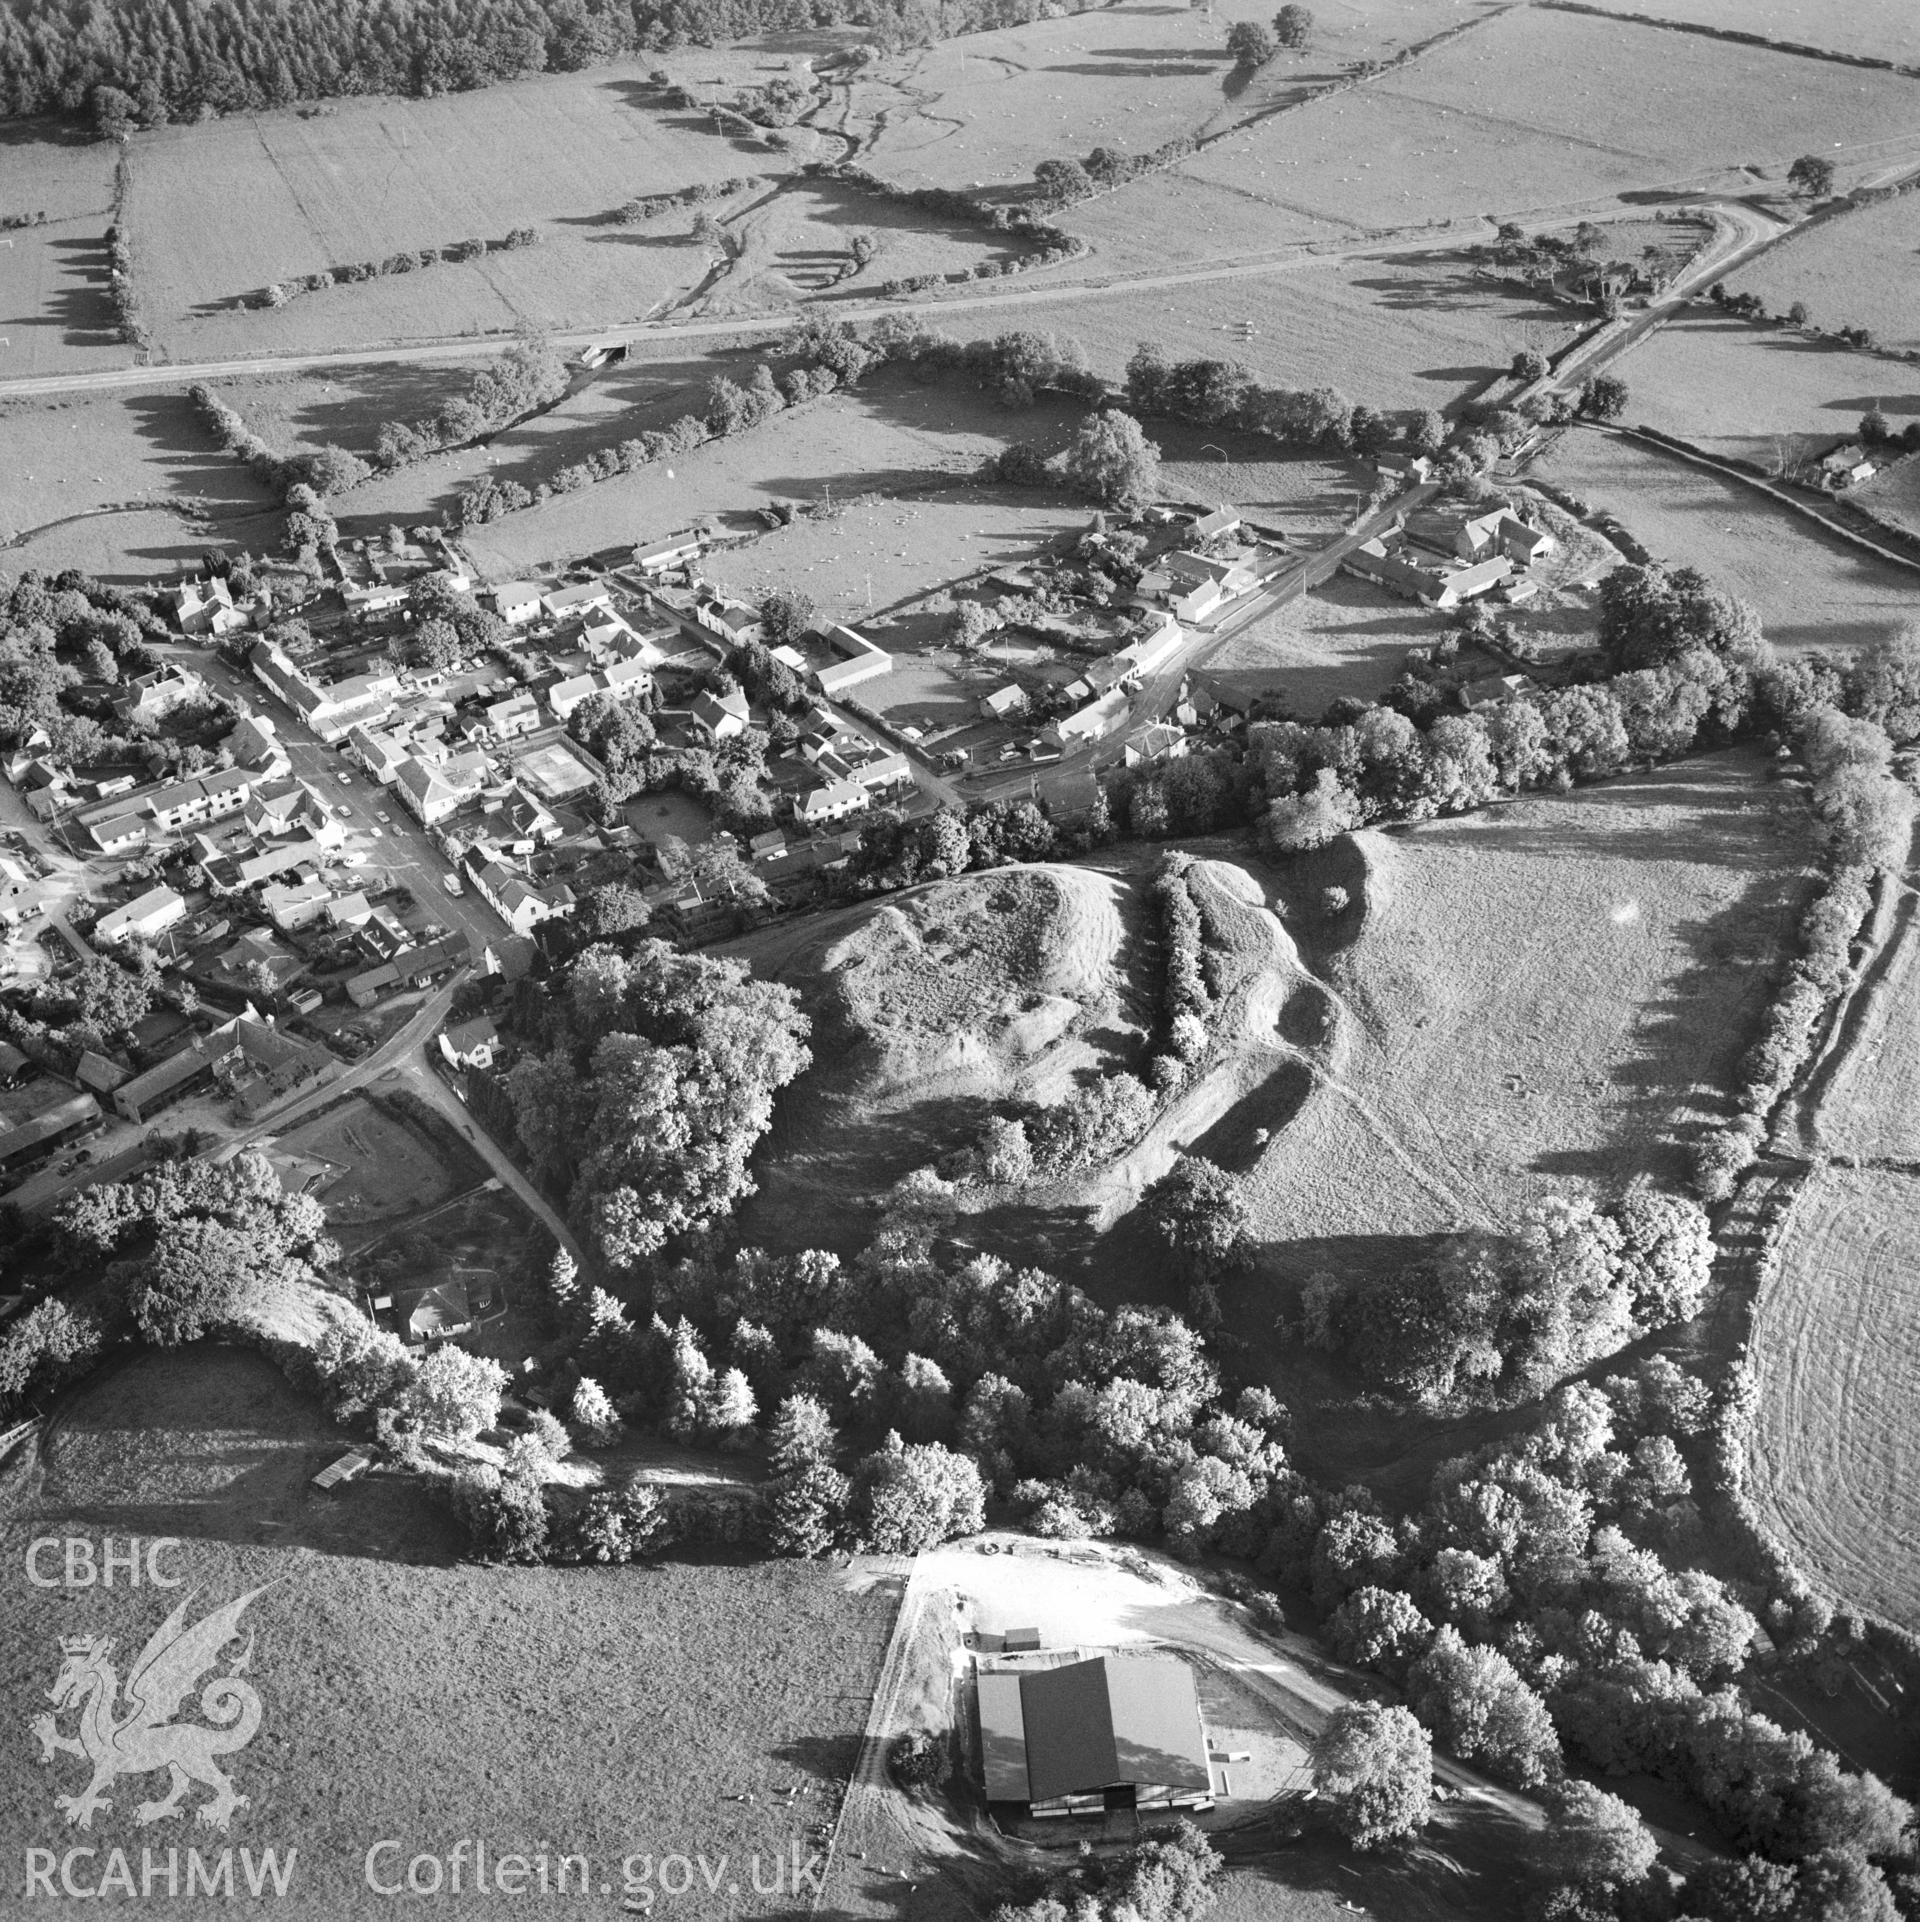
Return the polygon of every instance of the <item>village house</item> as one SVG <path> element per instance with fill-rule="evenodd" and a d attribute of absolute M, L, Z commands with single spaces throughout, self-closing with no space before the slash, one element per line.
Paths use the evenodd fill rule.
<path fill-rule="evenodd" d="M 745 693 L 735 687 L 724 696 L 717 697 L 705 690 L 696 696 L 689 709 L 690 719 L 712 742 L 717 743 L 744 733 L 749 723 L 750 713 Z"/>
<path fill-rule="evenodd" d="M 156 723 L 179 707 L 203 698 L 206 685 L 202 677 L 170 662 L 157 668 L 123 678 L 109 698 L 109 707 L 124 727 L 137 722 Z"/>
<path fill-rule="evenodd" d="M 357 724 L 346 736 L 348 756 L 380 785 L 390 785 L 408 760 L 415 757 L 415 745 L 405 733 L 398 731 L 379 732 Z"/>
<path fill-rule="evenodd" d="M 1222 506 L 1198 519 L 1192 524 L 1191 535 L 1195 542 L 1204 543 L 1210 540 L 1227 538 L 1238 532 L 1243 523 L 1238 510 L 1228 506 Z"/>
<path fill-rule="evenodd" d="M 392 785 L 400 801 L 426 827 L 437 825 L 475 797 L 485 785 L 491 773 L 487 757 L 479 752 L 452 756 L 437 766 L 416 758 L 404 762 Z"/>
<path fill-rule="evenodd" d="M 977 705 L 983 718 L 992 721 L 1008 721 L 1024 714 L 1029 706 L 1028 695 L 1019 685 L 1010 683 L 981 698 Z"/>
<path fill-rule="evenodd" d="M 523 625 L 539 617 L 542 605 L 542 591 L 537 584 L 523 581 L 513 581 L 494 585 L 484 591 L 498 616 L 510 626 Z"/>
<path fill-rule="evenodd" d="M 125 904 L 102 915 L 92 931 L 95 944 L 111 946 L 128 939 L 151 940 L 186 917 L 186 903 L 171 887 L 157 886 L 146 891 Z"/>
<path fill-rule="evenodd" d="M 234 764 L 266 781 L 282 779 L 292 771 L 290 757 L 278 737 L 276 724 L 269 716 L 248 714 L 243 716 L 225 738 L 224 745 L 233 758 Z"/>
<path fill-rule="evenodd" d="M 1124 689 L 1114 688 L 1084 707 L 1049 723 L 1042 731 L 1041 739 L 1063 752 L 1099 740 L 1124 720 L 1128 712 L 1128 700 Z"/>
<path fill-rule="evenodd" d="M 449 1065 L 458 1070 L 487 1069 L 493 1065 L 498 1039 L 496 1026 L 491 1016 L 481 1015 L 447 1027 L 439 1035 L 439 1047 Z"/>
<path fill-rule="evenodd" d="M 541 724 L 539 705 L 531 692 L 521 690 L 501 701 L 489 705 L 485 710 L 486 726 L 496 738 L 504 740 L 516 738 L 536 731 Z"/>
<path fill-rule="evenodd" d="M 390 670 L 371 672 L 322 687 L 292 662 L 283 649 L 265 640 L 256 644 L 249 654 L 249 666 L 257 679 L 328 745 L 344 737 L 356 725 L 376 725 L 394 710 L 401 687 L 400 675 Z"/>
<path fill-rule="evenodd" d="M 1376 536 L 1357 546 L 1341 563 L 1342 570 L 1383 587 L 1397 595 L 1439 608 L 1452 608 L 1499 585 L 1512 571 L 1512 562 L 1502 554 L 1471 564 L 1427 556 L 1395 537 L 1391 541 Z"/>
<path fill-rule="evenodd" d="M 696 622 L 729 643 L 737 645 L 764 639 L 764 625 L 757 608 L 748 603 L 725 597 L 698 600 L 692 610 Z"/>
<path fill-rule="evenodd" d="M 221 636 L 248 625 L 248 615 L 237 606 L 228 583 L 224 578 L 214 577 L 209 579 L 184 581 L 162 588 L 159 597 L 168 607 L 183 634 Z"/>
<path fill-rule="evenodd" d="M 795 820 L 801 827 L 813 829 L 867 810 L 870 803 L 869 791 L 861 782 L 851 779 L 828 780 L 799 794 L 793 804 Z"/>
<path fill-rule="evenodd" d="M 1871 479 L 1878 470 L 1876 464 L 1867 454 L 1863 445 L 1856 441 L 1843 443 L 1820 458 L 1817 469 L 1821 486 L 1831 491 L 1843 491 Z"/>
<path fill-rule="evenodd" d="M 284 933 L 291 933 L 320 921 L 332 897 L 331 889 L 320 879 L 269 884 L 261 890 L 262 906 L 275 927 Z"/>
<path fill-rule="evenodd" d="M 540 597 L 540 605 L 548 617 L 556 621 L 585 615 L 593 611 L 612 608 L 613 591 L 605 581 L 598 579 L 543 593 Z"/>
<path fill-rule="evenodd" d="M 528 935 L 539 923 L 571 912 L 574 902 L 571 891 L 562 884 L 543 888 L 497 859 L 475 853 L 468 855 L 462 869 L 467 880 L 517 935 Z"/>

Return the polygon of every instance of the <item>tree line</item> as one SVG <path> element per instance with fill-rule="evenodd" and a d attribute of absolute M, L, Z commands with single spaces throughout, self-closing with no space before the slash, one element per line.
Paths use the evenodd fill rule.
<path fill-rule="evenodd" d="M 924 44 L 935 36 L 935 19 L 909 0 L 715 0 L 216 0 L 204 7 L 177 0 L 131 0 L 108 11 L 75 12 L 61 0 L 22 0 L 0 13 L 0 114 L 89 118 L 102 137 L 118 138 L 134 128 L 371 92 L 429 97 L 471 90 L 537 73 L 578 70 L 636 52 L 716 44 L 769 32 L 859 23 L 873 38 Z M 945 0 L 937 30 L 950 35 L 1026 23 L 1041 15 L 1035 0 Z"/>

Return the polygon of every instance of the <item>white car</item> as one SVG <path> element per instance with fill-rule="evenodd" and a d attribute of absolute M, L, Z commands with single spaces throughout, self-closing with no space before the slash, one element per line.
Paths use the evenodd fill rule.
<path fill-rule="evenodd" d="M 352 781 L 351 776 L 347 772 L 343 771 L 338 774 L 339 783 L 343 785 L 352 786 Z"/>
<path fill-rule="evenodd" d="M 336 804 L 334 811 L 337 816 L 350 819 L 352 810 L 348 804 Z"/>
<path fill-rule="evenodd" d="M 384 824 L 390 824 L 392 818 L 389 812 L 383 811 L 379 811 L 376 816 L 377 820 Z"/>
<path fill-rule="evenodd" d="M 383 829 L 376 824 L 369 829 L 370 837 L 378 839 L 383 837 Z"/>
<path fill-rule="evenodd" d="M 454 871 L 448 871 L 443 874 L 443 886 L 448 893 L 457 896 L 462 895 L 464 891 L 464 885 L 458 873 Z"/>

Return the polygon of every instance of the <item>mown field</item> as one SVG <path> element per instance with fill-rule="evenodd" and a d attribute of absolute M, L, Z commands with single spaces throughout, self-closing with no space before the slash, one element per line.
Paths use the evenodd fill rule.
<path fill-rule="evenodd" d="M 1815 1127 L 1821 1148 L 1843 1158 L 1920 1164 L 1920 1023 L 1914 1016 L 1920 1005 L 1920 939 L 1916 939 L 1912 893 L 1904 893 L 1893 911 L 1894 934 L 1874 961 L 1848 1012 L 1837 1066 L 1819 1097 Z"/>
<path fill-rule="evenodd" d="M 1715 316 L 1686 319 L 1660 329 L 1636 346 L 1625 369 L 1631 396 L 1627 418 L 1681 437 L 1710 453 L 1759 463 L 1772 477 L 1790 476 L 1856 430 L 1862 414 L 1878 402 L 1897 428 L 1920 413 L 1919 383 L 1883 360 L 1830 346 L 1798 334 Z"/>
<path fill-rule="evenodd" d="M 1183 174 L 1235 187 L 1295 213 L 1373 230 L 1497 212 L 1506 215 L 1584 205 L 1633 188 L 1709 182 L 1749 163 L 1780 175 L 1794 156 L 1814 145 L 1841 160 L 1868 159 L 1882 143 L 1911 136 L 1920 90 L 1900 77 L 1579 16 L 1515 7 L 1356 90 L 1342 92 L 1223 139 L 1182 167 Z M 1770 102 L 1763 128 L 1754 127 L 1751 101 Z"/>
<path fill-rule="evenodd" d="M 1616 436 L 1576 430 L 1563 436 L 1538 466 L 1540 475 L 1618 517 L 1653 553 L 1673 563 L 1695 565 L 1722 586 L 1755 604 L 1771 641 L 1788 650 L 1852 651 L 1896 631 L 1910 619 L 1920 575 L 1881 560 L 1821 532 L 1814 524 L 1741 483 Z"/>
<path fill-rule="evenodd" d="M 1835 7 L 1826 0 L 1594 0 L 1608 11 L 1651 16 L 1670 21 L 1737 30 L 1838 52 L 1862 54 L 1909 63 L 1920 60 L 1920 21 L 1904 0 L 1849 0 L 1845 7 Z"/>
<path fill-rule="evenodd" d="M 1840 217 L 1822 221 L 1743 267 L 1727 279 L 1732 291 L 1757 293 L 1771 313 L 1786 313 L 1796 301 L 1804 304 L 1813 323 L 1826 328 L 1867 327 L 1879 344 L 1904 350 L 1920 345 L 1920 320 L 1912 300 L 1913 261 L 1920 248 L 1920 195 L 1904 194 Z M 1901 369 L 1887 367 L 1883 378 L 1906 389 L 1914 383 Z"/>
<path fill-rule="evenodd" d="M 1761 1388 L 1749 1444 L 1749 1487 L 1764 1519 L 1817 1586 L 1847 1605 L 1866 1609 L 1910 1629 L 1920 1623 L 1920 1438 L 1913 1421 L 1920 1367 L 1920 1180 L 1910 1173 L 1824 1166 L 1802 1187 L 1775 1262 L 1756 1303 L 1750 1350 Z M 1892 1077 L 1880 1092 L 1890 1102 L 1898 1090 Z"/>
<path fill-rule="evenodd" d="M 31 566 L 50 574 L 76 566 L 116 582 L 137 582 L 196 562 L 212 540 L 261 547 L 278 538 L 268 493 L 239 462 L 214 449 L 183 395 L 158 390 L 38 401 L 0 401 L 0 562 L 9 572 Z"/>
<path fill-rule="evenodd" d="M 400 1864 L 418 1851 L 444 1856 L 457 1837 L 487 1837 L 489 1853 L 583 1852 L 617 1905 L 627 1854 L 727 1854 L 734 1871 L 675 1900 L 673 1913 L 702 1918 L 793 1913 L 790 1900 L 753 1896 L 740 1869 L 751 1852 L 810 1850 L 854 1755 L 892 1616 L 893 1595 L 809 1564 L 672 1563 L 657 1569 L 489 1571 L 457 1564 L 452 1525 L 438 1505 L 379 1477 L 327 1497 L 307 1479 L 348 1442 L 257 1355 L 197 1348 L 140 1358 L 69 1403 L 35 1470 L 11 1469 L 0 1546 L 13 1569 L 37 1535 L 181 1537 L 164 1565 L 194 1585 L 194 1617 L 264 1584 L 243 1623 L 257 1634 L 248 1676 L 265 1704 L 260 1733 L 230 1763 L 237 1788 L 252 1799 L 219 1844 L 299 1850 L 294 1895 L 273 1905 L 298 1922 L 390 1913 L 363 1881 L 364 1852 L 379 1838 L 401 1839 Z M 123 1581 L 110 1592 L 39 1590 L 16 1578 L 6 1589 L 0 1673 L 16 1727 L 43 1705 L 64 1634 L 111 1633 L 122 1673 L 178 1596 Z M 113 1846 L 209 1846 L 211 1830 L 138 1830 L 132 1804 L 157 1790 L 156 1778 L 120 1778 L 113 1807 L 84 1839 L 64 1830 L 51 1797 L 78 1787 L 74 1760 L 43 1770 L 22 1733 L 0 1758 L 0 1825 L 9 1855 L 8 1897 L 24 1847 Z M 468 1893 L 456 1905 L 463 1919 L 521 1913 L 526 1899 Z M 225 1913 L 230 1903 L 183 1898 L 168 1905 L 182 1915 Z"/>
<path fill-rule="evenodd" d="M 994 334 L 1014 325 L 1042 327 L 1081 339 L 1097 369 L 1117 380 L 1139 342 L 1150 339 L 1173 358 L 1217 358 L 1242 362 L 1266 381 L 1291 387 L 1330 386 L 1379 408 L 1443 408 L 1504 372 L 1523 347 L 1551 353 L 1569 341 L 1579 324 L 1571 311 L 1472 280 L 1456 254 L 1368 255 L 1314 260 L 1258 276 L 1235 272 L 1182 285 L 1085 291 L 1003 314 L 977 309 L 934 318 L 961 335 Z"/>
<path fill-rule="evenodd" d="M 1588 792 L 1510 802 L 1475 816 L 1362 837 L 1368 860 L 1360 934 L 1331 961 L 1327 979 L 1344 1004 L 1332 1078 L 1281 1128 L 1248 1180 L 1256 1232 L 1295 1279 L 1321 1264 L 1330 1243 L 1391 1258 L 1402 1237 L 1512 1221 L 1527 1204 L 1567 1189 L 1612 1191 L 1639 1177 L 1682 1181 L 1692 1140 L 1714 1119 L 1768 999 L 1779 954 L 1808 891 L 1812 843 L 1803 802 L 1766 782 L 1761 755 L 1717 754 Z"/>
<path fill-rule="evenodd" d="M 1444 629 L 1437 617 L 1352 578 L 1337 575 L 1232 635 L 1205 659 L 1204 677 L 1208 684 L 1279 698 L 1301 719 L 1317 720 L 1331 703 L 1340 698 L 1378 699 L 1399 678 L 1408 649 L 1432 644 Z"/>
<path fill-rule="evenodd" d="M 488 572 L 503 577 L 539 562 L 652 538 L 704 515 L 744 515 L 774 500 L 854 504 L 874 496 L 876 512 L 850 524 L 863 538 L 842 537 L 840 520 L 813 522 L 755 545 L 747 565 L 783 572 L 823 600 L 843 595 L 863 609 L 921 593 L 944 578 L 1024 556 L 1036 541 L 1091 516 L 1047 492 L 965 487 L 984 456 L 1011 439 L 1053 435 L 1063 444 L 1068 416 L 1058 409 L 1009 414 L 964 389 L 881 379 L 781 415 L 748 434 L 720 441 L 469 531 L 465 543 Z M 348 497 L 355 513 L 396 511 L 375 493 Z M 917 539 L 890 530 L 909 506 L 921 509 Z M 730 557 L 712 568 L 728 581 L 745 581 L 740 561 Z M 935 513 L 936 499 L 962 512 Z"/>
<path fill-rule="evenodd" d="M 111 220 L 115 148 L 82 139 L 36 140 L 11 127 L 0 130 L 0 215 L 45 215 L 47 221 L 0 237 L 0 378 L 48 375 L 130 364 L 133 351 L 115 339 L 116 320 L 108 295 L 106 230 Z"/>

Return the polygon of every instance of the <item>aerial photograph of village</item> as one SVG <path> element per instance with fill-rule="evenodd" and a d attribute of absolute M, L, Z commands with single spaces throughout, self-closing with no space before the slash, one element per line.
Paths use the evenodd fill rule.
<path fill-rule="evenodd" d="M 580 1917 L 712 1922 L 1920 1922 L 1920 5 L 1914 0 L 670 0 L 0 0 L 0 1916 Z"/>

